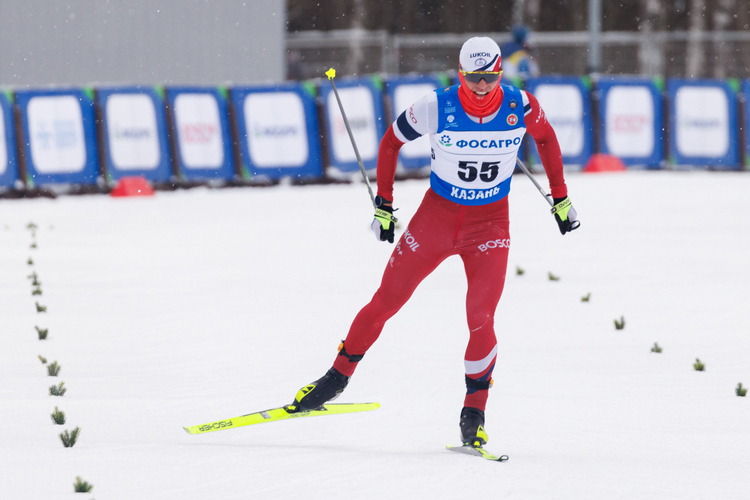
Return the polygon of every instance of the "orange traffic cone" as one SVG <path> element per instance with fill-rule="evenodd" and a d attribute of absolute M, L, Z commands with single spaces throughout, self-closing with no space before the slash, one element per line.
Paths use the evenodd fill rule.
<path fill-rule="evenodd" d="M 110 194 L 114 197 L 139 196 L 154 196 L 154 190 L 145 178 L 140 176 L 135 176 L 133 177 L 123 177 L 119 180 L 117 185 Z"/>

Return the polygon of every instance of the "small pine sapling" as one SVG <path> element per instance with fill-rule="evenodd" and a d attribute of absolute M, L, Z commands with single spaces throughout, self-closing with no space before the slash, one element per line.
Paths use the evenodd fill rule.
<path fill-rule="evenodd" d="M 735 391 L 737 396 L 740 397 L 746 397 L 747 392 L 747 388 L 743 387 L 741 381 L 736 388 Z"/>
<path fill-rule="evenodd" d="M 38 357 L 42 363 L 42 364 L 46 364 L 47 363 L 47 359 L 40 355 L 38 355 Z"/>
<path fill-rule="evenodd" d="M 36 288 L 32 290 L 32 296 L 42 295 L 43 292 L 39 286 L 36 287 Z"/>
<path fill-rule="evenodd" d="M 699 371 L 704 371 L 705 369 L 705 365 L 697 358 L 696 357 L 696 362 L 693 364 L 694 370 Z"/>
<path fill-rule="evenodd" d="M 59 435 L 63 443 L 64 447 L 72 447 L 76 444 L 78 437 L 80 434 L 80 428 L 76 427 L 73 431 L 66 430 Z"/>
<path fill-rule="evenodd" d="M 616 330 L 620 330 L 624 329 L 625 325 L 625 321 L 624 316 L 620 316 L 622 317 L 618 320 L 616 319 L 615 318 L 614 323 Z"/>
<path fill-rule="evenodd" d="M 38 279 L 38 277 L 35 271 L 33 271 L 32 274 L 28 275 L 27 278 L 33 281 L 32 282 L 32 283 Z M 30 258 L 29 258 L 30 260 L 32 259 Z"/>
<path fill-rule="evenodd" d="M 37 248 L 37 244 L 35 241 L 31 243 L 30 247 L 31 249 L 35 249 Z"/>
<path fill-rule="evenodd" d="M 560 279 L 560 277 L 555 275 L 551 272 L 548 272 L 548 279 L 551 281 L 559 281 Z"/>
<path fill-rule="evenodd" d="M 35 302 L 37 312 L 40 313 L 45 312 L 47 311 L 47 307 L 43 305 L 41 305 L 37 302 Z"/>
<path fill-rule="evenodd" d="M 36 273 L 34 273 L 32 280 L 32 286 L 40 287 L 41 286 L 41 282 L 38 281 L 38 276 L 37 278 Z"/>
<path fill-rule="evenodd" d="M 48 334 L 48 328 L 42 329 L 37 326 L 35 326 L 36 331 L 37 329 L 39 340 L 44 340 L 47 338 Z"/>
<path fill-rule="evenodd" d="M 661 353 L 662 352 L 662 348 L 655 342 L 653 347 L 651 348 L 651 352 L 657 353 Z"/>
<path fill-rule="evenodd" d="M 516 275 L 523 275 L 525 272 L 526 271 L 519 266 L 516 266 Z"/>
<path fill-rule="evenodd" d="M 30 256 L 27 261 L 27 265 L 31 266 L 34 265 L 33 259 Z"/>
<path fill-rule="evenodd" d="M 90 492 L 93 488 L 93 485 L 91 485 L 80 477 L 76 477 L 76 481 L 74 484 L 74 491 L 77 492 L 82 492 L 86 493 Z"/>
<path fill-rule="evenodd" d="M 32 221 L 27 224 L 26 228 L 32 231 L 32 232 L 39 227 Z"/>
<path fill-rule="evenodd" d="M 49 394 L 52 396 L 63 396 L 67 390 L 64 386 L 64 382 L 60 382 L 57 386 L 53 385 L 49 387 Z"/>
<path fill-rule="evenodd" d="M 66 420 L 65 415 L 65 413 L 59 410 L 58 407 L 55 407 L 55 411 L 51 414 L 51 417 L 53 421 L 56 425 L 64 425 Z"/>
<path fill-rule="evenodd" d="M 58 376 L 59 372 L 61 368 L 57 361 L 54 361 L 54 362 L 48 365 L 47 364 L 47 368 L 48 376 Z"/>
<path fill-rule="evenodd" d="M 588 302 L 590 301 L 591 293 L 588 293 L 588 294 L 582 297 L 581 298 L 581 302 Z"/>

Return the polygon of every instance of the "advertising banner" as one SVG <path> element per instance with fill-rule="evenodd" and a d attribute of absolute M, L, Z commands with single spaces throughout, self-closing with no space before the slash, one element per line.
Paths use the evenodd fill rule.
<path fill-rule="evenodd" d="M 262 177 L 277 179 L 283 177 L 306 178 L 314 178 L 322 176 L 322 167 L 318 128 L 314 97 L 302 85 L 290 83 L 271 86 L 233 88 L 231 92 L 236 117 L 242 162 L 242 169 L 244 178 Z"/>
<path fill-rule="evenodd" d="M 18 179 L 18 174 L 15 150 L 15 138 L 13 120 L 13 110 L 11 101 L 6 94 L 0 92 L 0 112 L 2 115 L 0 118 L 0 188 L 5 187 L 12 187 Z"/>
<path fill-rule="evenodd" d="M 617 156 L 626 166 L 642 166 L 648 168 L 658 168 L 663 159 L 663 126 L 661 94 L 655 82 L 645 79 L 614 77 L 609 77 L 601 79 L 597 86 L 601 96 L 599 109 L 601 152 Z"/>
<path fill-rule="evenodd" d="M 41 184 L 95 184 L 99 173 L 98 168 L 92 93 L 79 89 L 61 89 L 57 90 L 26 90 L 16 92 L 16 99 L 21 112 L 22 125 L 24 136 L 27 177 L 26 182 L 29 187 Z"/>
<path fill-rule="evenodd" d="M 106 155 L 106 175 L 109 180 L 117 180 L 124 176 L 141 176 L 153 181 L 168 181 L 171 175 L 163 96 L 155 89 L 148 87 L 117 87 L 97 90 L 97 99 L 102 111 L 104 126 L 103 142 Z"/>
<path fill-rule="evenodd" d="M 391 123 L 397 119 L 402 113 L 418 100 L 434 90 L 443 86 L 438 78 L 427 76 L 417 76 L 413 77 L 402 77 L 390 78 L 386 83 L 387 93 L 390 99 Z M 428 136 L 424 135 L 413 141 L 406 143 L 400 150 L 399 159 L 402 166 L 406 169 L 417 169 L 431 165 L 431 150 Z M 391 124 L 386 123 L 384 129 Z"/>
<path fill-rule="evenodd" d="M 738 169 L 739 165 L 737 104 L 736 95 L 728 83 L 718 80 L 697 80 L 669 79 L 668 84 L 668 92 L 670 103 L 670 158 L 676 165 L 715 167 L 726 169 Z"/>
<path fill-rule="evenodd" d="M 171 113 L 172 126 L 175 134 L 177 149 L 176 153 L 179 174 L 186 179 L 232 179 L 235 175 L 228 118 L 226 93 L 217 88 L 185 87 L 171 87 L 166 90 Z"/>
<path fill-rule="evenodd" d="M 580 77 L 547 77 L 528 79 L 526 87 L 537 99 L 554 130 L 560 145 L 564 165 L 582 165 L 587 162 L 592 153 L 593 136 L 589 90 Z M 529 136 L 529 141 L 532 159 L 536 163 L 540 162 L 533 139 Z"/>
<path fill-rule="evenodd" d="M 381 90 L 371 78 L 346 78 L 335 82 L 340 98 L 365 169 L 371 170 L 376 168 L 379 143 L 385 131 L 384 114 Z M 341 172 L 351 172 L 360 170 L 357 159 L 330 82 L 326 81 L 321 84 L 320 93 L 323 104 L 326 127 L 330 166 Z"/>

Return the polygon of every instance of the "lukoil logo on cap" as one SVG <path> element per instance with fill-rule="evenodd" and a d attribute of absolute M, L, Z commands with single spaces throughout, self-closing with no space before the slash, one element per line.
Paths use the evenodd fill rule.
<path fill-rule="evenodd" d="M 473 37 L 466 41 L 461 49 L 459 58 L 460 68 L 465 71 L 475 72 L 478 71 L 500 71 L 500 48 L 490 37 Z"/>

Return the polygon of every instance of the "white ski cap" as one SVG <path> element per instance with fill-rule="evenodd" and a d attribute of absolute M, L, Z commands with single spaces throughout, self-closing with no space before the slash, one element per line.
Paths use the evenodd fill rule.
<path fill-rule="evenodd" d="M 460 52 L 459 61 L 461 70 L 469 72 L 480 71 L 490 71 L 495 72 L 500 71 L 501 63 L 501 52 L 499 47 L 495 41 L 488 37 L 473 37 L 466 41 L 463 45 Z"/>

